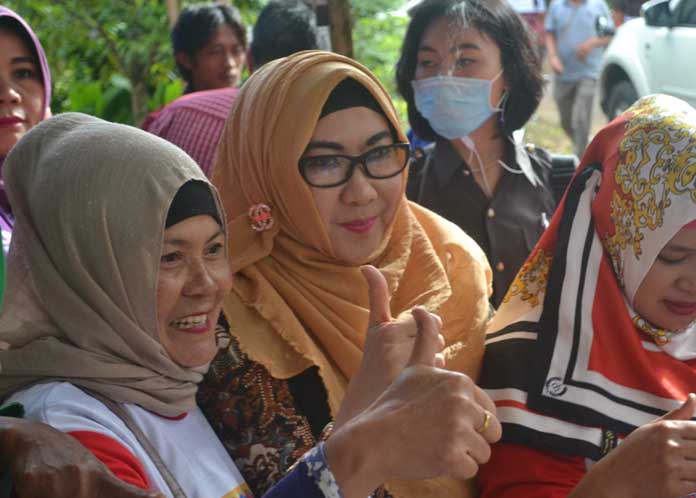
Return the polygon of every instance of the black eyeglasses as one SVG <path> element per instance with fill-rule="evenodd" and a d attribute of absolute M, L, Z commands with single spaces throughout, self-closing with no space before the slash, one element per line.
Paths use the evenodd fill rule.
<path fill-rule="evenodd" d="M 338 154 L 311 156 L 300 159 L 298 164 L 301 174 L 307 183 L 313 187 L 324 188 L 336 187 L 347 182 L 352 176 L 355 167 L 362 165 L 363 171 L 367 177 L 375 179 L 385 179 L 398 175 L 407 166 L 410 155 L 410 145 L 405 143 L 394 144 L 376 147 L 358 156 L 342 155 Z"/>

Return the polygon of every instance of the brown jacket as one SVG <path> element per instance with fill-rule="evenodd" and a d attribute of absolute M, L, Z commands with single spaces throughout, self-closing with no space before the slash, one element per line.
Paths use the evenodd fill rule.
<path fill-rule="evenodd" d="M 468 167 L 448 141 L 442 141 L 429 148 L 412 164 L 407 191 L 408 198 L 437 213 L 459 226 L 479 244 L 488 258 L 493 270 L 494 291 L 491 300 L 494 306 L 498 307 L 516 274 L 543 232 L 555 209 L 555 203 L 551 189 L 550 176 L 550 156 L 545 151 L 528 146 L 527 150 L 534 170 L 540 182 L 536 187 L 523 175 L 504 171 L 492 199 L 488 199 L 476 182 Z"/>

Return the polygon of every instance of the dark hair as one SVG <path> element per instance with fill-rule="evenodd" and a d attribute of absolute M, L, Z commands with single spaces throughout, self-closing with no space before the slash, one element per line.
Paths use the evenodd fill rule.
<path fill-rule="evenodd" d="M 223 4 L 207 3 L 189 5 L 180 14 L 172 30 L 171 36 L 174 53 L 186 53 L 192 58 L 196 57 L 197 53 L 208 43 L 211 37 L 220 26 L 226 24 L 234 31 L 235 35 L 244 49 L 247 47 L 246 32 L 240 13 L 235 7 Z M 190 82 L 192 78 L 191 71 L 187 69 L 177 62 L 178 69 L 183 78 Z"/>
<path fill-rule="evenodd" d="M 316 19 L 314 12 L 302 0 L 272 0 L 263 8 L 253 29 L 253 34 L 250 46 L 250 51 L 255 69 L 272 60 L 287 56 L 300 51 L 318 49 Z"/>
<path fill-rule="evenodd" d="M 407 102 L 409 122 L 412 128 L 420 138 L 431 141 L 440 138 L 427 121 L 416 109 L 412 84 L 416 70 L 418 49 L 424 33 L 433 21 L 441 17 L 451 18 L 454 22 L 463 21 L 463 26 L 471 27 L 490 37 L 500 49 L 503 75 L 506 80 L 508 96 L 504 105 L 502 130 L 507 136 L 525 124 L 536 110 L 542 97 L 544 84 L 539 56 L 527 25 L 506 0 L 425 0 L 409 11 L 411 18 L 403 43 L 401 55 L 396 68 L 396 81 L 399 92 Z"/>

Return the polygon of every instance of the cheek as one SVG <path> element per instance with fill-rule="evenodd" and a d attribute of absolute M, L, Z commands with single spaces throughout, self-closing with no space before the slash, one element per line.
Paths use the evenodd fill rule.
<path fill-rule="evenodd" d="M 44 95 L 44 90 L 41 83 L 37 82 L 26 87 L 25 96 L 23 100 L 23 104 L 25 115 L 29 123 L 29 127 L 32 127 L 42 121 L 44 117 L 44 107 L 43 103 Z"/>
<path fill-rule="evenodd" d="M 340 203 L 340 194 L 341 188 L 331 188 L 327 189 L 311 188 L 313 200 L 321 221 L 325 230 L 330 230 L 331 222 L 335 217 L 339 209 Z"/>
<path fill-rule="evenodd" d="M 385 207 L 384 211 L 385 215 L 383 220 L 387 225 L 393 218 L 402 196 L 403 186 L 402 188 L 403 179 L 401 175 L 396 177 L 379 181 L 377 185 L 377 192 Z"/>
<path fill-rule="evenodd" d="M 157 305 L 158 317 L 160 328 L 164 328 L 172 317 L 172 313 L 176 307 L 183 287 L 182 282 L 173 275 L 160 275 L 158 282 L 157 295 Z"/>
<path fill-rule="evenodd" d="M 225 257 L 217 263 L 211 270 L 211 276 L 215 281 L 221 298 L 223 298 L 232 290 L 232 272 L 228 261 Z"/>
<path fill-rule="evenodd" d="M 673 276 L 670 268 L 656 263 L 645 276 L 634 297 L 634 310 L 643 317 L 657 308 L 661 300 L 665 298 L 673 282 Z"/>

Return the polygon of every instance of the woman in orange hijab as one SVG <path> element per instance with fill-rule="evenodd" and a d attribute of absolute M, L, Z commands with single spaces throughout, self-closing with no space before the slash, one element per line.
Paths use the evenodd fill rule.
<path fill-rule="evenodd" d="M 456 226 L 406 200 L 404 193 L 408 168 L 408 146 L 387 91 L 368 70 L 356 62 L 334 53 L 304 52 L 270 63 L 254 74 L 242 89 L 223 134 L 213 181 L 220 191 L 229 222 L 231 264 L 235 273 L 233 288 L 223 305 L 242 353 L 268 371 L 274 380 L 287 381 L 297 414 L 308 418 L 315 438 L 322 423 L 336 417 L 338 423 L 354 414 L 338 410 L 350 380 L 360 374 L 367 382 L 354 383 L 372 390 L 353 397 L 370 402 L 388 385 L 406 362 L 413 338 L 394 338 L 387 343 L 383 358 L 359 369 L 369 321 L 369 291 L 361 266 L 374 265 L 385 278 L 391 299 L 380 320 L 407 319 L 413 306 L 421 306 L 442 317 L 446 364 L 476 378 L 480 367 L 491 286 L 490 268 L 480 248 Z M 235 390 L 226 381 L 239 383 L 239 375 L 231 375 L 229 366 L 236 358 L 222 357 L 213 368 L 199 399 L 223 441 L 239 437 L 237 419 L 232 420 L 228 404 Z M 469 492 L 466 484 L 440 481 L 388 485 L 396 496 L 441 496 L 448 491 L 464 497 Z M 249 462 L 264 452 L 247 443 Z M 268 464 L 283 470 L 283 461 Z"/>

